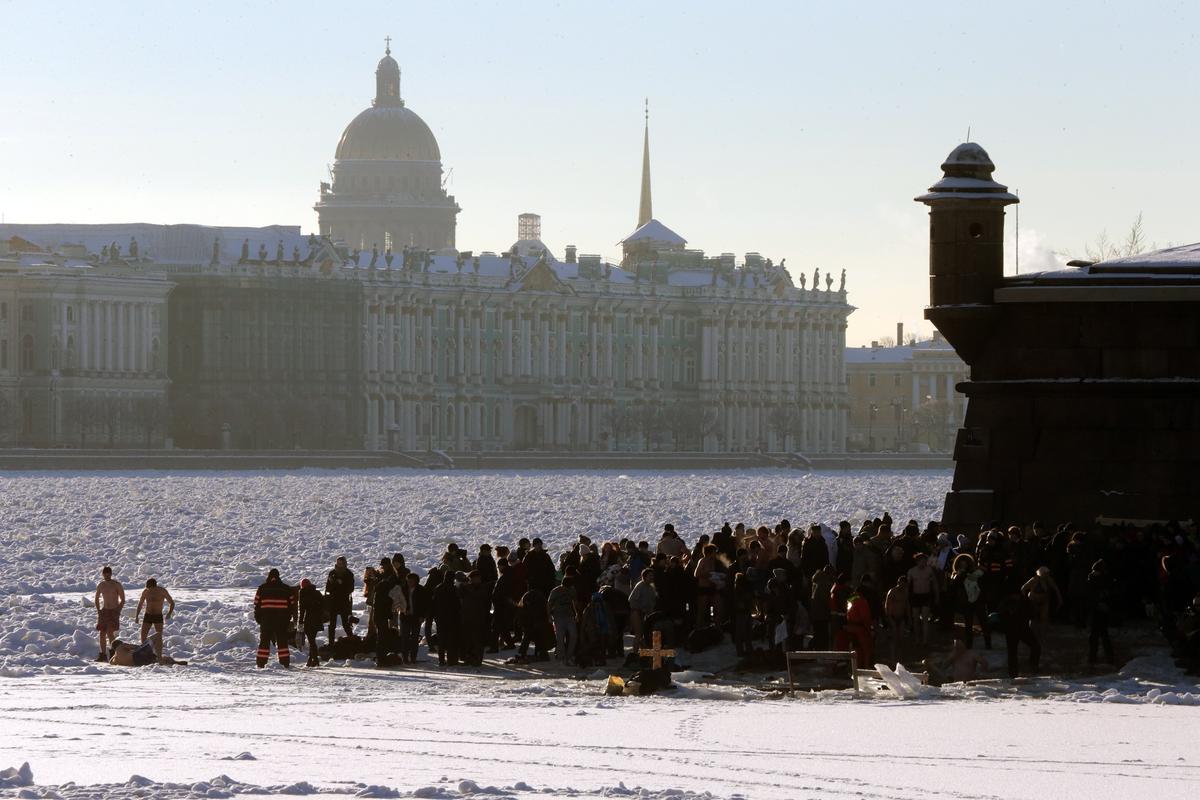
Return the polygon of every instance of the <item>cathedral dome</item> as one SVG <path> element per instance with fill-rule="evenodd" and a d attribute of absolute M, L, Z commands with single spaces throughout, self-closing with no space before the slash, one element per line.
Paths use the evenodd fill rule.
<path fill-rule="evenodd" d="M 440 162 L 440 152 L 436 139 L 427 124 L 414 112 L 402 105 L 376 105 L 363 111 L 352 120 L 343 133 L 336 150 L 335 158 L 339 160 L 350 159 L 363 159 Z"/>
<path fill-rule="evenodd" d="M 387 160 L 440 162 L 440 152 L 437 142 L 427 124 L 414 112 L 406 108 L 400 93 L 400 68 L 395 59 L 390 56 L 390 38 L 385 54 L 376 66 L 376 93 L 372 106 L 356 116 L 346 128 L 336 149 L 335 158 L 339 160 Z"/>

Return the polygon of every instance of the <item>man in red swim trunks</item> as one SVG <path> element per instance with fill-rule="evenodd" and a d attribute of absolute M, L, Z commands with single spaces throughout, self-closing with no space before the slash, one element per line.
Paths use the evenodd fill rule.
<path fill-rule="evenodd" d="M 112 568 L 106 565 L 102 570 L 102 580 L 97 586 L 94 598 L 94 602 L 98 617 L 95 629 L 99 632 L 99 652 L 96 661 L 108 661 L 108 646 L 115 639 L 115 635 L 119 628 L 121 611 L 125 603 L 125 593 L 121 583 L 112 578 Z"/>

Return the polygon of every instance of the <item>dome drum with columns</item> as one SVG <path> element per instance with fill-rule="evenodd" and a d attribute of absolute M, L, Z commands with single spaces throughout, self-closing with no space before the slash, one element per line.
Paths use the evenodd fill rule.
<path fill-rule="evenodd" d="M 336 148 L 331 183 L 322 183 L 320 199 L 316 206 L 321 234 L 343 242 L 355 249 L 416 247 L 420 249 L 441 250 L 455 247 L 457 202 L 443 190 L 440 148 L 429 126 L 405 104 L 400 95 L 400 69 L 388 47 L 376 70 L 376 94 L 372 106 L 359 113 L 346 128 Z"/>

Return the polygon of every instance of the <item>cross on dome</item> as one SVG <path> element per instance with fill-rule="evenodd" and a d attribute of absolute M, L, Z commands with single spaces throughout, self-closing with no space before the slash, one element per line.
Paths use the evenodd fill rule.
<path fill-rule="evenodd" d="M 385 37 L 385 55 L 390 55 L 390 45 L 391 39 L 390 35 Z"/>

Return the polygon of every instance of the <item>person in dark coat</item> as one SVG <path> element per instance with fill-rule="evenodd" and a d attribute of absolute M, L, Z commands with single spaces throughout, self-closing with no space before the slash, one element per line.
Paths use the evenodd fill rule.
<path fill-rule="evenodd" d="M 492 554 L 492 549 L 490 545 L 485 543 L 480 546 L 479 553 L 474 568 L 479 572 L 482 584 L 486 587 L 489 592 L 494 585 L 498 577 L 498 572 L 495 559 Z"/>
<path fill-rule="evenodd" d="M 435 590 L 433 598 L 433 615 L 436 620 L 439 664 L 443 666 L 451 666 L 459 664 L 459 641 L 461 622 L 461 601 L 455 585 L 455 572 L 447 570 L 440 586 Z"/>
<path fill-rule="evenodd" d="M 410 571 L 406 577 L 408 600 L 406 610 L 400 617 L 401 656 L 404 663 L 416 663 L 422 623 L 430 616 L 430 595 L 428 589 L 420 584 L 419 577 Z"/>
<path fill-rule="evenodd" d="M 376 634 L 375 649 L 377 666 L 385 666 L 389 655 L 398 648 L 397 635 L 394 624 L 395 611 L 392 593 L 399 586 L 396 573 L 393 567 L 391 559 L 385 557 L 380 560 L 380 568 L 372 590 L 372 608 Z"/>
<path fill-rule="evenodd" d="M 800 556 L 800 572 L 806 579 L 810 579 L 817 571 L 831 563 L 828 548 L 824 539 L 819 525 L 813 524 L 809 529 L 807 537 L 803 541 Z"/>
<path fill-rule="evenodd" d="M 1087 579 L 1087 585 L 1089 621 L 1089 646 L 1088 663 L 1093 666 L 1097 660 L 1099 645 L 1103 645 L 1106 663 L 1113 663 L 1113 648 L 1108 626 L 1115 594 L 1114 582 L 1108 571 L 1107 563 L 1102 558 L 1094 563 Z"/>
<path fill-rule="evenodd" d="M 606 649 L 606 656 L 624 657 L 624 646 L 623 637 L 628 624 L 630 613 L 630 607 L 627 595 L 609 585 L 605 585 L 599 590 L 599 594 L 604 604 L 608 622 L 608 635 Z"/>
<path fill-rule="evenodd" d="M 497 562 L 498 576 L 491 593 L 492 615 L 492 628 L 489 639 L 489 652 L 496 652 L 500 649 L 512 649 L 515 645 L 513 633 L 519 596 L 516 592 L 516 578 L 506 559 L 502 558 Z"/>
<path fill-rule="evenodd" d="M 433 599 L 437 589 L 445 579 L 441 568 L 434 566 L 428 572 L 424 585 L 427 602 L 426 608 L 427 612 L 423 620 L 425 640 L 431 652 L 434 648 L 434 635 L 433 630 L 434 614 Z"/>
<path fill-rule="evenodd" d="M 353 634 L 352 610 L 352 598 L 355 587 L 354 573 L 348 568 L 346 557 L 338 557 L 335 566 L 328 574 L 325 586 L 325 594 L 329 612 L 329 644 L 333 644 L 339 616 L 345 635 Z"/>
<path fill-rule="evenodd" d="M 460 624 L 459 645 L 463 662 L 468 665 L 477 666 L 482 665 L 486 637 L 490 627 L 489 613 L 490 595 L 477 569 L 467 575 L 468 580 L 457 584 L 460 600 Z"/>
<path fill-rule="evenodd" d="M 527 658 L 529 645 L 534 644 L 534 661 L 544 661 L 549 658 L 548 652 L 550 643 L 555 639 L 550 618 L 546 596 L 535 588 L 530 588 L 522 597 L 517 606 L 517 618 L 522 631 L 522 638 L 518 651 L 518 657 L 521 661 Z"/>
<path fill-rule="evenodd" d="M 1033 611 L 1027 597 L 1014 586 L 1002 598 L 999 603 L 1000 626 L 1005 634 L 1009 676 L 1014 679 L 1019 675 L 1018 646 L 1022 643 L 1026 644 L 1030 649 L 1029 662 L 1031 672 L 1036 672 L 1040 661 L 1041 645 L 1032 627 Z"/>
<path fill-rule="evenodd" d="M 316 636 L 323 629 L 327 614 L 327 600 L 309 579 L 305 578 L 301 582 L 298 596 L 299 624 L 307 642 L 308 650 L 307 667 L 319 666 L 318 648 Z"/>
<path fill-rule="evenodd" d="M 553 561 L 549 554 L 543 549 L 543 543 L 539 537 L 532 540 L 532 547 L 526 554 L 523 562 L 526 568 L 527 578 L 530 588 L 537 588 L 543 596 L 548 596 L 556 583 L 556 569 Z"/>

